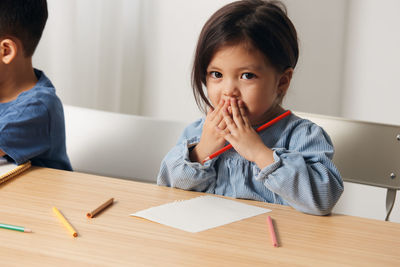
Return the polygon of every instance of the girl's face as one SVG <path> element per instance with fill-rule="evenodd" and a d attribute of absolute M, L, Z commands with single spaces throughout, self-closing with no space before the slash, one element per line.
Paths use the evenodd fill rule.
<path fill-rule="evenodd" d="M 258 50 L 249 45 L 241 44 L 230 46 L 224 46 L 216 52 L 208 65 L 206 82 L 208 97 L 215 108 L 221 100 L 228 100 L 232 98 L 243 101 L 247 110 L 247 115 L 252 125 L 256 125 L 261 124 L 270 119 L 270 107 L 276 103 L 279 94 L 284 94 L 289 86 L 292 70 L 290 69 L 289 73 L 280 74 L 271 66 L 267 62 L 263 54 Z"/>

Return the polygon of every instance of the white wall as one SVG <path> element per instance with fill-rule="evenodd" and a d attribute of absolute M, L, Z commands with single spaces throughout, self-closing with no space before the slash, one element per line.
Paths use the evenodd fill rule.
<path fill-rule="evenodd" d="M 333 212 L 343 214 L 380 220 L 384 220 L 386 216 L 386 189 L 376 187 L 344 182 L 344 192 L 342 196 L 339 200 L 334 209 Z M 396 201 L 389 219 L 392 222 L 400 222 L 400 200 L 399 193 L 397 193 Z"/>
<path fill-rule="evenodd" d="M 400 107 L 399 103 L 400 97 L 399 76 L 400 78 L 400 32 L 399 28 L 400 22 L 400 1 L 396 0 L 384 0 L 380 1 L 372 0 L 351 0 L 349 12 L 353 15 L 349 17 L 348 34 L 346 57 L 344 84 L 343 107 L 343 115 L 350 118 L 400 125 Z"/>
<path fill-rule="evenodd" d="M 295 110 L 313 113 L 340 116 L 342 107 L 341 105 L 343 81 L 343 70 L 347 19 L 348 1 L 344 0 L 338 0 L 334 1 L 330 0 L 284 0 L 287 6 L 289 16 L 297 29 L 300 49 L 299 63 L 295 70 L 295 74 L 285 102 L 286 107 Z"/>

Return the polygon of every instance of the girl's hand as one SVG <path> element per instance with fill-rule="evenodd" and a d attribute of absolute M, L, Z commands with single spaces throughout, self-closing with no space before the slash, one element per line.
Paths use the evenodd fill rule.
<path fill-rule="evenodd" d="M 249 161 L 255 162 L 260 169 L 266 167 L 274 162 L 273 155 L 273 151 L 266 146 L 265 145 L 256 131 L 252 127 L 250 122 L 246 114 L 245 107 L 243 101 L 239 100 L 239 102 L 235 99 L 231 99 L 230 104 L 232 116 L 230 115 L 227 106 L 222 110 L 223 114 L 223 118 L 226 124 L 225 130 L 216 128 L 217 130 L 224 139 L 230 143 L 239 154 Z"/>
<path fill-rule="evenodd" d="M 214 109 L 211 108 L 208 112 L 204 123 L 201 137 L 199 142 L 194 149 L 190 152 L 189 157 L 192 162 L 197 162 L 202 163 L 204 159 L 216 151 L 220 149 L 225 145 L 225 141 L 224 137 L 219 134 L 219 130 L 225 130 L 226 124 L 223 118 L 223 110 L 228 108 L 229 101 L 221 100 L 217 107 Z"/>

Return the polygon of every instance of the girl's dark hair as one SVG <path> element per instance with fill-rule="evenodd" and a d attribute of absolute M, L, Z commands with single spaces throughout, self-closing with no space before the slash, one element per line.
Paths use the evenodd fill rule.
<path fill-rule="evenodd" d="M 0 0 L 0 37 L 5 37 L 9 36 L 14 37 L 20 40 L 23 46 L 24 55 L 28 57 L 32 56 L 39 42 L 48 17 L 47 3 L 46 0 Z"/>
<path fill-rule="evenodd" d="M 196 49 L 192 72 L 192 87 L 196 102 L 201 111 L 206 112 L 206 108 L 211 105 L 206 96 L 203 86 L 206 86 L 207 68 L 213 56 L 219 48 L 225 45 L 232 45 L 242 43 L 248 43 L 262 52 L 270 64 L 279 72 L 283 72 L 288 68 L 295 68 L 298 58 L 299 51 L 298 47 L 297 34 L 294 26 L 287 16 L 286 7 L 280 1 L 254 0 L 242 0 L 226 5 L 214 13 L 205 24 L 200 34 Z"/>

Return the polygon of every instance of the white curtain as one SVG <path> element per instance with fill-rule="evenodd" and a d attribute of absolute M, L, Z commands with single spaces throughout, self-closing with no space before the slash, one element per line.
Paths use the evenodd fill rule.
<path fill-rule="evenodd" d="M 57 93 L 64 103 L 74 105 L 119 112 L 136 114 L 139 110 L 140 94 L 143 60 L 141 30 L 141 17 L 142 0 L 48 0 L 49 18 L 41 41 L 33 58 L 34 66 L 45 71 L 56 87 Z"/>

